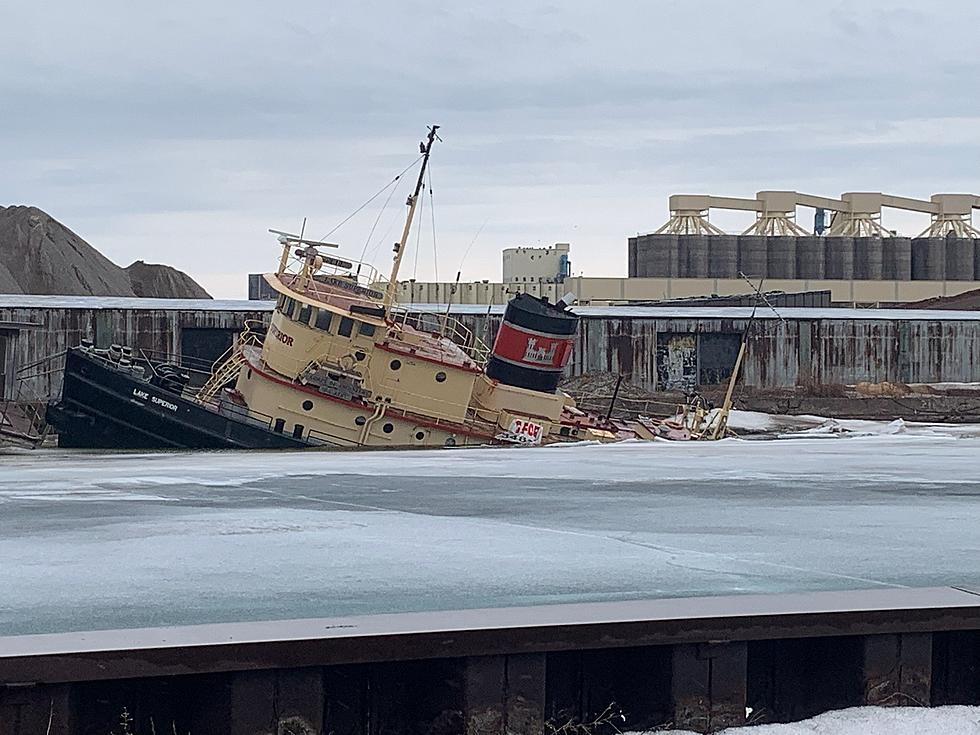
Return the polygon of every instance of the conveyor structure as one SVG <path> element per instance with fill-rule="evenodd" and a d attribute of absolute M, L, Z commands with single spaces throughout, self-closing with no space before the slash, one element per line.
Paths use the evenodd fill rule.
<path fill-rule="evenodd" d="M 882 210 L 886 208 L 930 214 L 931 224 L 917 237 L 945 237 L 951 233 L 956 237 L 980 238 L 980 231 L 972 225 L 972 210 L 980 208 L 980 196 L 969 194 L 936 194 L 925 200 L 873 192 L 847 192 L 837 199 L 790 191 L 759 191 L 754 199 L 685 194 L 673 195 L 669 198 L 670 219 L 653 234 L 679 235 L 725 235 L 722 230 L 710 222 L 710 210 L 715 209 L 755 212 L 756 221 L 741 234 L 764 236 L 807 236 L 811 234 L 796 222 L 796 209 L 800 206 L 826 210 L 832 213 L 830 226 L 824 234 L 835 237 L 887 237 L 897 234 L 882 225 Z"/>

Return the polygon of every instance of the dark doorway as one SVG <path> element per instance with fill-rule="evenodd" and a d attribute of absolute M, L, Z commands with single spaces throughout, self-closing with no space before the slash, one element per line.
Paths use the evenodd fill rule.
<path fill-rule="evenodd" d="M 7 333 L 0 332 L 0 401 L 11 398 L 13 390 L 12 381 L 13 366 L 12 353 L 13 352 L 12 339 Z"/>
<path fill-rule="evenodd" d="M 181 361 L 191 367 L 207 369 L 231 347 L 239 330 L 235 329 L 205 328 L 192 328 L 184 327 L 181 332 Z"/>
<path fill-rule="evenodd" d="M 724 384 L 731 376 L 741 343 L 741 335 L 737 333 L 692 333 L 658 333 L 657 338 L 657 386 L 659 390 L 676 390 L 688 392 L 700 386 Z"/>
<path fill-rule="evenodd" d="M 730 333 L 704 333 L 699 335 L 698 356 L 698 382 L 701 386 L 722 384 L 728 381 L 732 373 L 741 342 L 741 335 Z"/>

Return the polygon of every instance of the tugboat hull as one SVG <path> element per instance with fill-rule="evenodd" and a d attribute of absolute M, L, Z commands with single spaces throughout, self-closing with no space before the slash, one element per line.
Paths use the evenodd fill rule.
<path fill-rule="evenodd" d="M 47 407 L 47 421 L 58 433 L 60 446 L 78 448 L 157 449 L 297 448 L 311 446 L 306 440 L 274 431 L 261 421 L 244 415 L 229 415 L 155 386 L 75 347 L 67 352 L 62 400 Z"/>

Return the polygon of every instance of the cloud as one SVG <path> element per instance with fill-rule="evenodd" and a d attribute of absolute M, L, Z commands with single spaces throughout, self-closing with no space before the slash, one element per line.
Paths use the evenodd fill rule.
<path fill-rule="evenodd" d="M 832 195 L 861 188 L 922 197 L 941 189 L 977 190 L 980 104 L 971 88 L 980 71 L 980 55 L 972 52 L 980 7 L 964 0 L 948 3 L 941 15 L 927 2 L 880 0 L 826 6 L 793 0 L 736 4 L 719 0 L 622 2 L 607 6 L 580 1 L 435 4 L 421 0 L 350 3 L 187 0 L 158 4 L 97 0 L 91 3 L 19 3 L 6 9 L 0 38 L 0 203 L 30 203 L 47 209 L 122 265 L 138 258 L 167 261 L 198 276 L 219 295 L 243 295 L 246 273 L 271 267 L 268 227 L 296 227 L 307 216 L 312 231 L 326 232 L 412 161 L 427 122 L 444 125 L 433 168 L 441 277 L 453 272 L 481 223 L 488 222 L 464 265 L 464 278 L 499 278 L 499 249 L 517 244 L 571 241 L 575 269 L 599 276 L 624 274 L 626 236 L 655 228 L 665 220 L 667 195 L 680 191 L 744 196 L 765 188 L 787 188 Z M 378 209 L 368 208 L 338 233 L 356 256 L 361 252 Z M 418 277 L 435 275 L 430 234 L 423 234 Z M 390 249 L 381 226 L 369 246 L 383 265 Z M 384 220 L 401 211 L 398 194 Z"/>

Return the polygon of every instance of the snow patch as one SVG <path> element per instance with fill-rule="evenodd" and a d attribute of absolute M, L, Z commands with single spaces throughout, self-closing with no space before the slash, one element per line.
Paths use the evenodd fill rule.
<path fill-rule="evenodd" d="M 950 735 L 980 735 L 980 706 L 944 706 L 933 708 L 891 708 L 861 707 L 824 713 L 808 720 L 795 723 L 750 726 L 725 729 L 718 735 Z M 687 731 L 667 730 L 664 735 L 696 735 Z M 639 735 L 639 733 L 626 733 L 623 735 Z"/>

